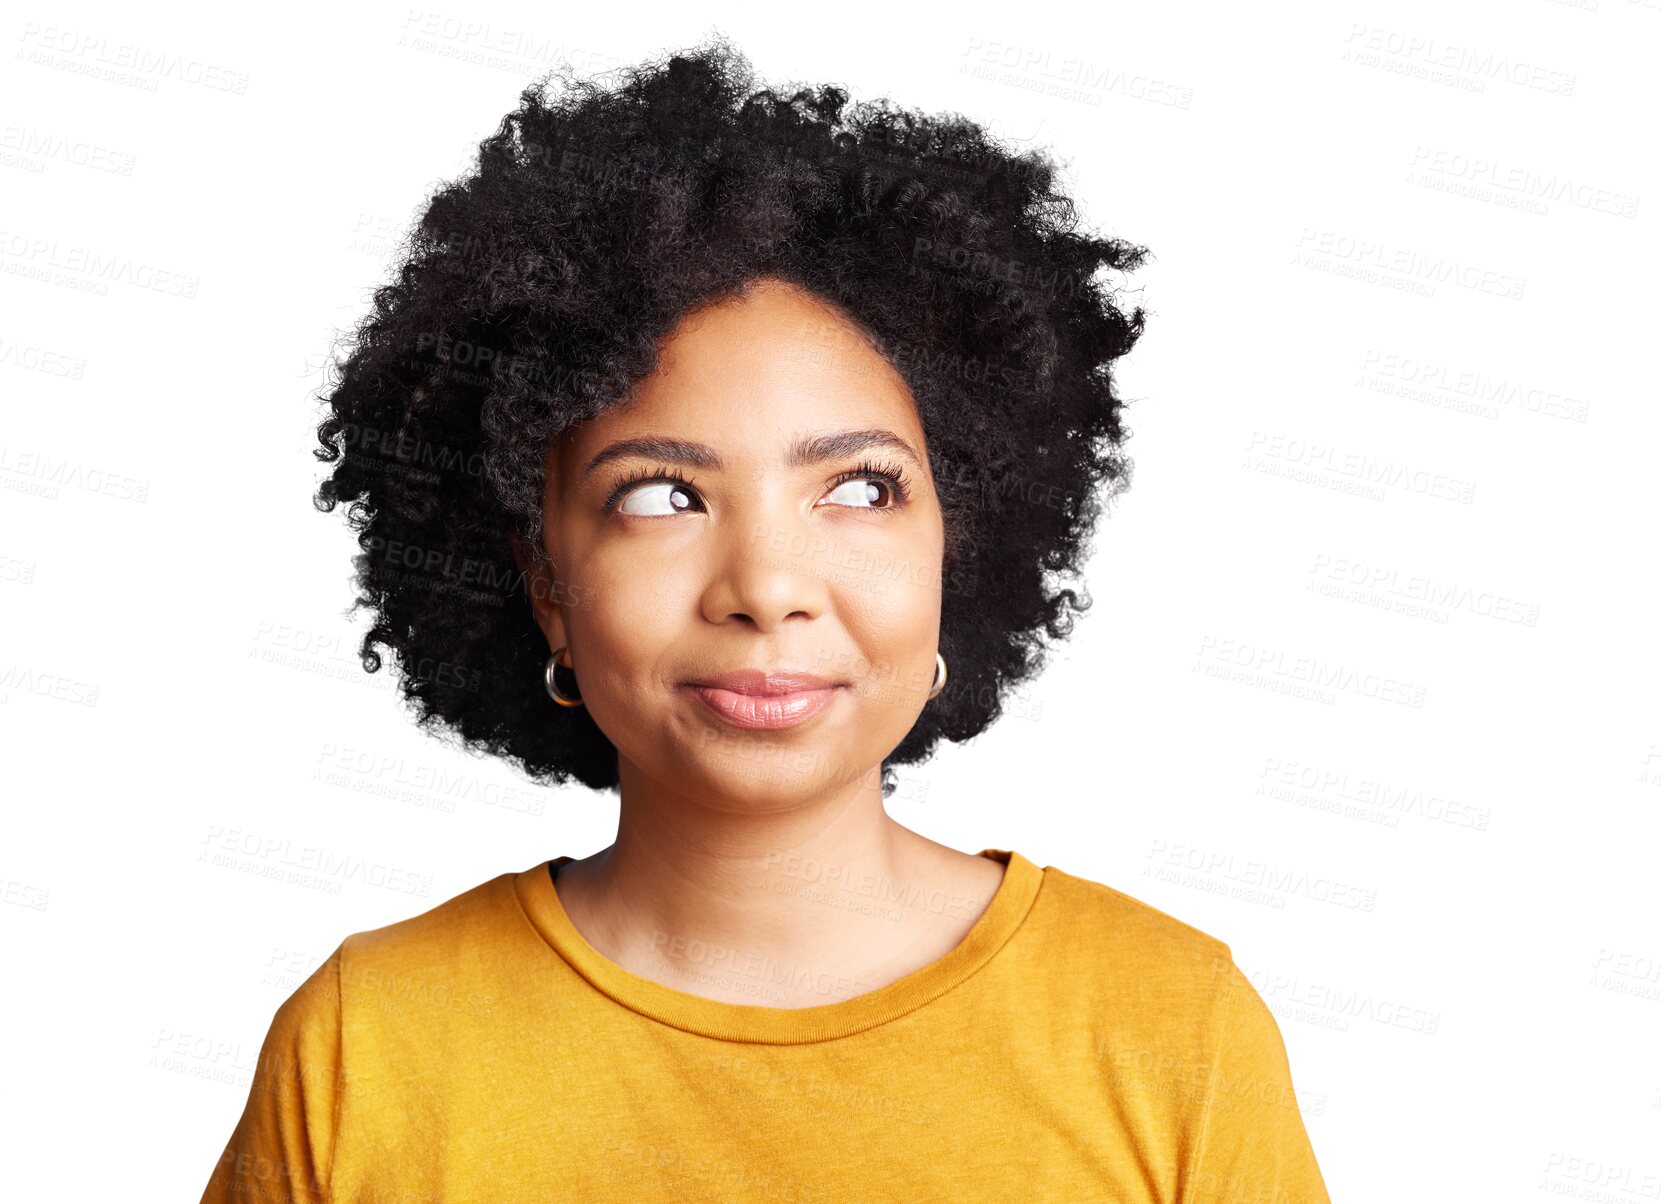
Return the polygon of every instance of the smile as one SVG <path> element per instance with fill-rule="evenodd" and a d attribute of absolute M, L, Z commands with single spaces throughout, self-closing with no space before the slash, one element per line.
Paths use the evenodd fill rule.
<path fill-rule="evenodd" d="M 753 730 L 772 730 L 788 728 L 804 722 L 830 705 L 841 688 L 836 686 L 814 689 L 802 689 L 786 693 L 748 694 L 711 686 L 694 684 L 688 687 L 712 711 L 723 720 L 737 727 Z"/>

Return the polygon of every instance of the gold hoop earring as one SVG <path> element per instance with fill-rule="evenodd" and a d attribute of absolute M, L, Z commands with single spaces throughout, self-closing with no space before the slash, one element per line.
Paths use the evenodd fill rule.
<path fill-rule="evenodd" d="M 544 675 L 547 693 L 558 704 L 565 707 L 579 707 L 584 704 L 580 697 L 572 698 L 560 692 L 556 682 L 555 672 L 559 665 L 559 657 L 566 649 L 567 645 L 562 645 L 550 658 L 546 665 Z"/>
<path fill-rule="evenodd" d="M 943 689 L 947 678 L 947 667 L 943 657 L 937 650 L 935 681 L 928 696 L 929 701 L 938 696 Z"/>

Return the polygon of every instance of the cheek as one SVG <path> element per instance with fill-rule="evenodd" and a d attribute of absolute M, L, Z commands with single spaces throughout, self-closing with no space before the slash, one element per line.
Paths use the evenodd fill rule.
<path fill-rule="evenodd" d="M 854 653 L 863 662 L 854 668 L 866 677 L 860 688 L 869 701 L 902 709 L 915 708 L 919 694 L 926 693 L 934 671 L 933 655 L 938 645 L 941 601 L 936 572 L 899 573 L 897 565 L 895 571 L 843 589 L 838 600 Z"/>
<path fill-rule="evenodd" d="M 585 659 L 605 667 L 604 676 L 622 689 L 649 674 L 671 657 L 677 638 L 684 635 L 685 617 L 694 603 L 690 583 L 683 575 L 664 571 L 657 559 L 627 554 L 595 557 L 582 561 L 579 577 L 583 604 L 570 614 L 570 622 Z"/>

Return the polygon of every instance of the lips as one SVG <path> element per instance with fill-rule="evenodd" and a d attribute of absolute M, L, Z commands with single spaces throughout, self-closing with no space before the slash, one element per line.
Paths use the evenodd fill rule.
<path fill-rule="evenodd" d="M 701 678 L 686 683 L 691 692 L 716 715 L 731 725 L 752 730 L 779 730 L 804 722 L 830 705 L 842 688 L 842 684 L 813 674 L 795 671 L 740 670 Z"/>
<path fill-rule="evenodd" d="M 796 692 L 831 688 L 841 683 L 809 673 L 792 670 L 738 670 L 689 680 L 688 685 L 709 687 L 744 695 L 779 696 Z"/>

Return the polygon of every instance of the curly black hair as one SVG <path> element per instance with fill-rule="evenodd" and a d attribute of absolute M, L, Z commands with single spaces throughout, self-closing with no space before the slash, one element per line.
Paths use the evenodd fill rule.
<path fill-rule="evenodd" d="M 545 459 L 560 434 L 618 402 L 655 367 L 661 342 L 689 310 L 735 297 L 760 276 L 790 281 L 829 302 L 903 376 L 917 404 L 945 523 L 940 650 L 951 667 L 947 685 L 881 766 L 884 798 L 895 788 L 892 766 L 928 759 L 940 738 L 971 740 L 1000 716 L 1006 695 L 1044 665 L 1043 635 L 1060 640 L 1091 599 L 1050 583 L 1054 574 L 1078 574 L 1103 503 L 1130 482 L 1121 401 L 1109 368 L 1142 334 L 1144 309 L 1125 315 L 1097 271 L 1140 267 L 1148 249 L 1079 232 L 1074 203 L 1054 190 L 1057 167 L 1043 151 L 1014 152 L 966 117 L 899 109 L 885 99 L 851 106 L 842 87 L 756 88 L 746 59 L 717 34 L 701 47 L 619 72 L 612 88 L 556 70 L 563 93 L 550 101 L 544 76 L 480 145 L 475 170 L 438 190 L 402 247 L 398 269 L 333 365 L 315 456 L 334 465 L 314 497 L 321 511 L 345 500 L 358 543 L 356 602 L 375 616 L 359 650 L 366 671 L 380 669 L 379 643 L 397 654 L 401 691 L 427 731 L 518 762 L 533 780 L 617 787 L 617 752 L 584 708 L 555 707 L 544 690 L 546 648 L 511 541 L 541 554 Z"/>

